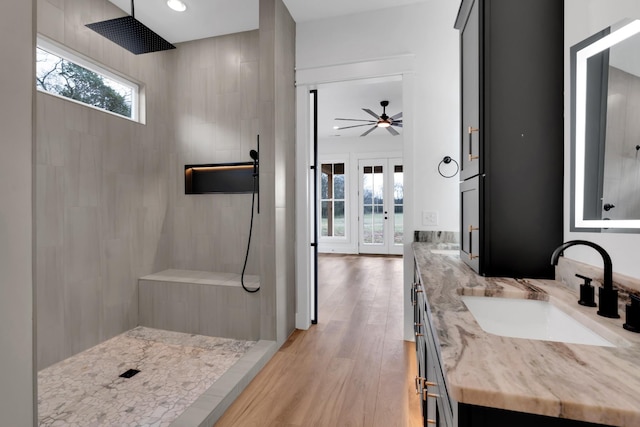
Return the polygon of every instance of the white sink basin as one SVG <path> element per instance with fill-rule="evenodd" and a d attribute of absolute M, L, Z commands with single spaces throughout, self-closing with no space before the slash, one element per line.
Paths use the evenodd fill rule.
<path fill-rule="evenodd" d="M 552 341 L 568 343 L 613 347 L 617 346 L 601 336 L 579 321 L 570 316 L 550 302 L 533 300 L 474 296 L 461 296 L 462 300 L 483 330 L 496 335 L 518 338 Z"/>

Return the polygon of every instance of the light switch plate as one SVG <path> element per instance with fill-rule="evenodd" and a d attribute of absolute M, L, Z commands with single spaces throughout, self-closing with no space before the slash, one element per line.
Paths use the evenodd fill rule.
<path fill-rule="evenodd" d="M 438 212 L 434 211 L 423 211 L 422 214 L 422 224 L 425 226 L 437 226 L 438 224 Z"/>

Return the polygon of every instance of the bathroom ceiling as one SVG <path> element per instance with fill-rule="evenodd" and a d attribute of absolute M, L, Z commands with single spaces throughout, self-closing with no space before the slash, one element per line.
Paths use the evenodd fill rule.
<path fill-rule="evenodd" d="M 168 7 L 165 0 L 136 0 L 135 5 L 135 17 L 140 21 L 171 43 L 176 43 L 244 31 L 258 29 L 258 14 L 259 0 L 183 0 L 187 7 L 185 12 L 175 12 Z M 386 8 L 392 9 L 399 6 L 427 1 L 424 0 L 347 0 L 283 0 L 294 20 L 298 23 Z M 131 0 L 108 0 L 128 14 L 131 12 Z"/>
<path fill-rule="evenodd" d="M 187 7 L 186 12 L 175 12 L 168 7 L 165 0 L 136 0 L 135 5 L 135 17 L 140 21 L 171 43 L 177 43 L 204 38 L 257 29 L 259 0 L 183 0 Z M 402 86 L 400 78 L 386 78 L 382 79 L 371 79 L 321 85 L 319 89 L 319 106 L 318 129 L 320 138 L 330 138 L 358 136 L 369 128 L 364 127 L 335 131 L 333 126 L 346 126 L 346 122 L 335 122 L 334 117 L 372 119 L 362 108 L 368 108 L 378 114 L 383 113 L 379 102 L 386 99 L 390 102 L 387 112 L 390 116 L 402 110 Z M 296 22 L 304 22 L 388 8 L 391 14 L 395 7 L 422 2 L 427 0 L 343 0 L 283 0 Z M 108 0 L 127 14 L 131 14 L 131 0 Z M 376 129 L 366 138 L 392 137 L 385 129 Z M 394 22 L 390 18 L 390 26 Z M 115 18 L 123 15 L 114 15 Z"/>

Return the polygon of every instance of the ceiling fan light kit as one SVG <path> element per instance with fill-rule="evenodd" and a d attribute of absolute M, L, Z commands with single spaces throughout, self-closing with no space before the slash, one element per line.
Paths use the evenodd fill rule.
<path fill-rule="evenodd" d="M 355 121 L 366 122 L 364 123 L 350 126 L 340 127 L 333 127 L 337 130 L 347 129 L 364 126 L 370 126 L 372 127 L 359 136 L 366 136 L 374 130 L 378 128 L 385 128 L 391 135 L 396 136 L 400 134 L 392 127 L 403 127 L 402 112 L 400 112 L 390 117 L 386 113 L 386 108 L 389 104 L 389 101 L 385 100 L 380 102 L 384 112 L 380 115 L 378 115 L 371 110 L 366 108 L 361 109 L 376 119 L 374 120 L 360 119 L 337 118 L 334 120 L 351 121 Z"/>

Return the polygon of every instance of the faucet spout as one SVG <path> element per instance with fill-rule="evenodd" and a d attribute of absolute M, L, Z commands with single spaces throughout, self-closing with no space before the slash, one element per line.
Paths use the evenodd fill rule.
<path fill-rule="evenodd" d="M 579 245 L 589 246 L 599 252 L 603 260 L 604 276 L 602 286 L 599 291 L 599 309 L 598 314 L 605 317 L 615 318 L 619 318 L 618 311 L 618 291 L 613 288 L 612 269 L 612 261 L 610 256 L 604 248 L 592 242 L 583 240 L 573 240 L 564 243 L 554 250 L 551 257 L 551 265 L 557 265 L 559 257 L 564 250 L 572 246 Z"/>

